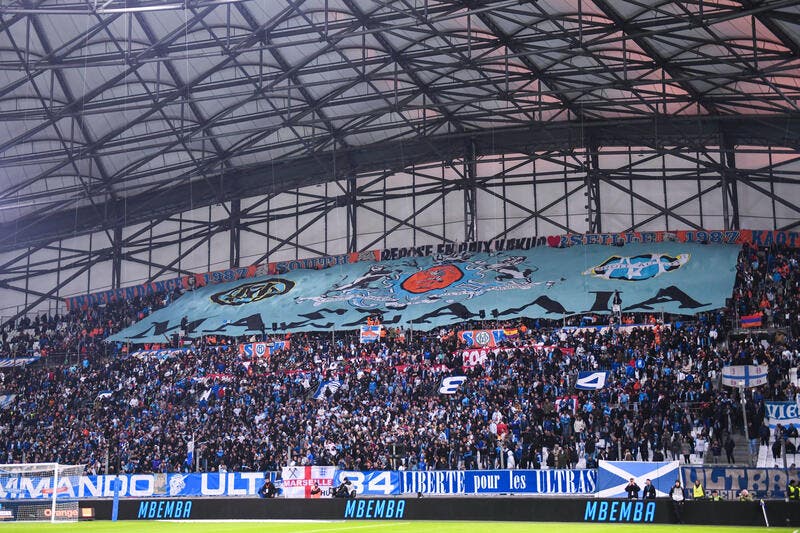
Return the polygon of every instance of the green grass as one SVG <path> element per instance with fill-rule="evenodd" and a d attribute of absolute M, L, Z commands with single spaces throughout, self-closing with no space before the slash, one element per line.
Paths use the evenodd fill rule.
<path fill-rule="evenodd" d="M 780 533 L 792 533 L 797 530 L 790 528 L 721 527 L 699 526 L 562 523 L 425 521 L 386 521 L 382 522 L 366 521 L 328 522 L 143 522 L 123 521 L 115 522 L 100 521 L 63 524 L 23 523 L 0 523 L 0 533 L 22 533 L 46 531 L 92 533 L 123 533 L 127 532 L 172 533 L 331 533 L 355 530 L 361 533 L 485 533 L 497 531 L 504 533 L 607 533 L 620 531 L 624 533 L 671 533 L 675 532 L 694 533 L 706 532 L 713 533 L 762 533 L 766 531 Z"/>

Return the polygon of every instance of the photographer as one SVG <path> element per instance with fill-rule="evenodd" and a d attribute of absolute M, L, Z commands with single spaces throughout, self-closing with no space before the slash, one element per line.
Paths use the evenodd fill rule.
<path fill-rule="evenodd" d="M 341 484 L 333 490 L 333 498 L 355 498 L 357 492 L 352 487 L 351 481 L 346 477 L 345 477 Z"/>

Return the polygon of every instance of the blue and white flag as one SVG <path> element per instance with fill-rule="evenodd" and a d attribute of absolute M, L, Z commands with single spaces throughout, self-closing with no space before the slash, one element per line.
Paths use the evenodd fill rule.
<path fill-rule="evenodd" d="M 338 391 L 342 384 L 339 380 L 323 380 L 318 387 L 316 391 L 313 396 L 314 399 L 324 399 L 328 397 L 326 393 L 330 391 L 331 395 L 335 394 Z"/>
<path fill-rule="evenodd" d="M 104 390 L 104 391 L 99 392 L 97 396 L 97 399 L 110 399 L 112 395 L 112 391 L 108 390 Z"/>
<path fill-rule="evenodd" d="M 194 463 L 195 439 L 193 434 L 191 438 L 187 443 L 187 448 L 186 465 L 191 468 Z"/>
<path fill-rule="evenodd" d="M 766 384 L 768 381 L 768 369 L 767 365 L 734 365 L 732 366 L 727 366 L 722 369 L 722 384 L 731 387 L 738 387 L 751 388 Z"/>
<path fill-rule="evenodd" d="M 4 394 L 0 396 L 0 409 L 6 409 L 15 401 L 16 394 Z"/>
<path fill-rule="evenodd" d="M 38 357 L 30 357 L 8 358 L 0 358 L 0 368 L 12 367 L 25 366 L 34 362 L 40 358 Z"/>
<path fill-rule="evenodd" d="M 580 371 L 575 386 L 576 389 L 581 390 L 599 390 L 605 387 L 608 380 L 609 372 L 601 371 L 597 372 L 585 371 Z"/>
<path fill-rule="evenodd" d="M 649 478 L 656 491 L 656 497 L 667 497 L 676 480 L 681 480 L 680 461 L 658 462 L 610 461 L 599 460 L 598 464 L 597 487 L 596 498 L 621 498 L 628 497 L 625 488 L 632 477 L 642 490 Z"/>
<path fill-rule="evenodd" d="M 440 384 L 438 391 L 441 394 L 450 395 L 455 394 L 463 383 L 466 382 L 467 378 L 466 376 L 449 376 L 443 378 Z"/>

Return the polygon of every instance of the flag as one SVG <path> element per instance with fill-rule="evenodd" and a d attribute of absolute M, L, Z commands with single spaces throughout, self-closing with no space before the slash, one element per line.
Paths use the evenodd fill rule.
<path fill-rule="evenodd" d="M 505 329 L 495 329 L 491 330 L 466 330 L 457 332 L 459 340 L 465 343 L 469 347 L 475 346 L 490 347 L 495 347 L 497 346 L 506 339 Z"/>
<path fill-rule="evenodd" d="M 97 396 L 97 399 L 110 399 L 112 395 L 112 391 L 107 390 L 99 392 Z"/>
<path fill-rule="evenodd" d="M 440 384 L 438 391 L 441 394 L 450 395 L 455 394 L 463 383 L 467 380 L 467 376 L 448 376 L 443 378 Z"/>
<path fill-rule="evenodd" d="M 315 482 L 321 488 L 325 497 L 330 497 L 333 486 L 333 480 L 336 470 L 336 466 L 293 466 L 282 468 L 282 493 L 284 497 L 291 498 L 312 498 L 311 491 Z"/>
<path fill-rule="evenodd" d="M 597 483 L 597 491 L 594 495 L 599 498 L 622 498 L 627 496 L 625 489 L 631 477 L 642 489 L 645 485 L 645 481 L 649 478 L 655 489 L 657 497 L 668 497 L 669 492 L 675 481 L 681 479 L 681 474 L 679 461 L 657 462 L 611 461 L 600 460 L 598 464 Z"/>
<path fill-rule="evenodd" d="M 380 338 L 382 325 L 361 325 L 360 328 L 360 343 L 370 343 L 378 341 Z"/>
<path fill-rule="evenodd" d="M 314 399 L 325 399 L 329 396 L 326 394 L 329 390 L 331 395 L 335 394 L 338 391 L 342 384 L 339 380 L 323 380 L 319 385 L 313 396 Z"/>
<path fill-rule="evenodd" d="M 578 396 L 570 396 L 566 397 L 557 398 L 554 402 L 556 412 L 560 412 L 562 409 L 566 408 L 570 410 L 574 413 L 577 412 L 578 406 Z"/>
<path fill-rule="evenodd" d="M 5 409 L 9 407 L 14 401 L 16 394 L 4 394 L 0 396 L 0 409 Z"/>
<path fill-rule="evenodd" d="M 741 328 L 762 327 L 762 315 L 759 313 L 751 315 L 745 315 L 741 317 Z"/>
<path fill-rule="evenodd" d="M 748 388 L 755 387 L 768 383 L 768 369 L 767 365 L 734 365 L 732 366 L 727 366 L 722 369 L 722 384 L 727 386 Z"/>
<path fill-rule="evenodd" d="M 578 373 L 578 378 L 576 382 L 575 388 L 579 390 L 599 390 L 605 387 L 608 380 L 609 372 L 602 371 L 598 372 L 582 371 Z"/>
<path fill-rule="evenodd" d="M 194 463 L 194 459 L 195 439 L 193 434 L 191 438 L 187 443 L 187 449 L 186 464 L 191 468 Z"/>

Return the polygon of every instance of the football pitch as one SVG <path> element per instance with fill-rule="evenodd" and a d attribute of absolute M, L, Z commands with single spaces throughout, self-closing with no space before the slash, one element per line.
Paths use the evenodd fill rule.
<path fill-rule="evenodd" d="M 10 523 L 0 524 L 0 533 L 31 533 L 40 531 L 94 533 L 122 533 L 129 532 L 166 533 L 329 533 L 352 531 L 360 533 L 486 533 L 498 531 L 504 533 L 544 533 L 548 532 L 569 533 L 608 533 L 612 532 L 635 533 L 671 533 L 675 532 L 696 533 L 704 532 L 715 533 L 749 533 L 762 532 L 797 533 L 797 529 L 790 528 L 724 527 L 700 526 L 613 524 L 502 522 L 411 521 L 376 522 L 358 521 L 336 522 L 288 522 L 247 522 L 231 521 L 169 522 L 99 521 L 62 524 L 36 523 Z"/>

